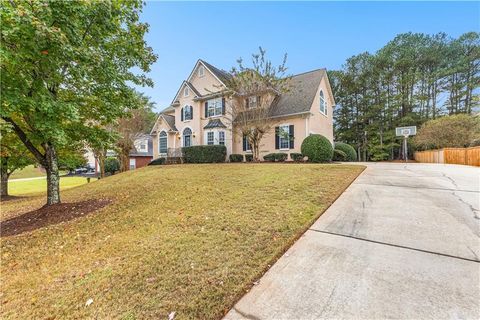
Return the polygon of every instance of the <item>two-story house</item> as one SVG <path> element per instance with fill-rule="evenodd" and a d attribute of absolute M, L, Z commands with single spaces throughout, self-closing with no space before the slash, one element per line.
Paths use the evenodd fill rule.
<path fill-rule="evenodd" d="M 180 154 L 180 148 L 188 146 L 218 144 L 225 145 L 227 149 L 227 154 L 247 154 L 251 152 L 248 143 L 234 130 L 235 122 L 230 119 L 228 110 L 230 101 L 222 95 L 226 88 L 225 84 L 230 74 L 213 66 L 202 60 L 198 60 L 189 76 L 180 86 L 171 104 L 161 112 L 151 132 L 153 140 L 153 158 L 172 156 Z M 276 152 L 300 152 L 301 144 L 304 138 L 311 134 L 322 134 L 333 143 L 333 107 L 335 103 L 326 70 L 322 68 L 292 76 L 288 93 L 282 94 L 272 98 L 271 117 L 274 123 L 271 132 L 264 135 L 260 147 L 260 158 L 269 153 Z M 249 97 L 250 107 L 255 107 L 256 97 Z M 278 135 L 279 129 L 285 134 Z"/>

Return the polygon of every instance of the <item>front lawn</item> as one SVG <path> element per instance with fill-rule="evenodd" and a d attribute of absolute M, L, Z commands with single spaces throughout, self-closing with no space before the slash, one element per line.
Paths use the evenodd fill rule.
<path fill-rule="evenodd" d="M 301 164 L 216 164 L 212 165 L 177 165 L 148 167 L 117 175 L 63 192 L 62 199 L 66 202 L 105 198 L 113 200 L 110 205 L 76 220 L 1 239 L 2 319 L 76 318 L 165 319 L 172 312 L 176 312 L 176 319 L 220 319 L 284 251 L 289 247 L 356 177 L 363 170 L 362 166 Z M 2 202 L 2 220 L 41 207 L 45 201 L 44 197 L 33 197 Z M 92 304 L 85 306 L 88 299 L 94 299 Z"/>
<path fill-rule="evenodd" d="M 15 196 L 21 196 L 37 194 L 42 193 L 46 193 L 47 187 L 46 178 L 42 179 L 22 180 L 17 180 L 9 181 L 8 188 L 10 195 Z M 74 187 L 87 183 L 87 179 L 84 177 L 60 177 L 60 186 L 61 190 L 65 190 Z M 96 179 L 92 179 L 91 181 L 96 181 Z"/>

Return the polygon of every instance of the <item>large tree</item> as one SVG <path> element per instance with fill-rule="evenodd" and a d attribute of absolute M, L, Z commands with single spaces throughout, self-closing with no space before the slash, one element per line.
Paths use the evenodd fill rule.
<path fill-rule="evenodd" d="M 130 102 L 136 95 L 128 83 L 139 85 L 152 85 L 152 81 L 145 76 L 156 57 L 143 39 L 149 25 L 138 21 L 143 1 L 50 1 L 46 0 L 32 1 L 3 1 L 0 11 L 2 24 L 1 33 L 1 93 L 1 117 L 12 126 L 14 132 L 38 162 L 45 167 L 47 174 L 47 205 L 60 203 L 58 164 L 58 149 L 76 142 L 79 136 L 91 141 L 97 139 L 88 128 L 92 125 L 108 125 L 131 109 Z"/>
<path fill-rule="evenodd" d="M 1 147 L 0 152 L 0 181 L 1 179 L 0 191 L 2 197 L 8 196 L 8 181 L 11 174 L 15 171 L 35 163 L 35 159 L 33 157 L 23 144 L 13 132 L 8 124 L 1 120 L 0 121 L 0 143 Z"/>
<path fill-rule="evenodd" d="M 469 32 L 454 40 L 443 33 L 431 35 L 416 33 L 400 34 L 375 53 L 361 53 L 348 59 L 341 70 L 331 71 L 329 75 L 337 104 L 334 112 L 335 124 L 335 139 L 354 145 L 361 160 L 383 160 L 403 157 L 400 141 L 395 135 L 395 127 L 415 125 L 420 126 L 426 121 L 440 117 L 446 114 L 474 113 L 480 105 L 479 97 L 480 77 L 480 33 Z"/>
<path fill-rule="evenodd" d="M 272 129 L 275 120 L 271 118 L 272 106 L 272 101 L 279 95 L 287 92 L 290 88 L 290 77 L 286 76 L 286 61 L 287 57 L 286 53 L 281 64 L 275 66 L 266 57 L 266 51 L 259 47 L 259 53 L 252 55 L 252 64 L 249 68 L 243 64 L 243 60 L 239 58 L 237 67 L 233 67 L 230 73 L 231 77 L 225 80 L 225 84 L 228 89 L 227 94 L 231 102 L 228 108 L 228 115 L 231 120 L 236 131 L 235 135 L 245 137 L 251 147 L 254 161 L 259 161 L 259 152 L 263 136 Z"/>

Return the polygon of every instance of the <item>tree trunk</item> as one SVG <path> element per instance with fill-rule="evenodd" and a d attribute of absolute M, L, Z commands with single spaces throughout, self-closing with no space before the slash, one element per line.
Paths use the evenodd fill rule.
<path fill-rule="evenodd" d="M 123 172 L 128 171 L 129 169 L 129 153 L 130 152 L 126 153 L 121 152 L 119 155 L 120 167 L 120 171 Z"/>
<path fill-rule="evenodd" d="M 45 166 L 47 177 L 47 205 L 51 205 L 55 204 L 60 203 L 59 172 L 58 167 L 58 160 L 56 152 L 55 147 L 48 142 L 45 146 L 45 150 L 46 166 Z"/>
<path fill-rule="evenodd" d="M 98 160 L 100 173 L 100 177 L 103 178 L 105 177 L 105 156 L 103 152 L 99 155 Z"/>
<path fill-rule="evenodd" d="M 1 184 L 0 188 L 1 196 L 2 197 L 8 196 L 8 176 L 9 178 L 7 166 L 8 162 L 8 158 L 6 157 L 2 157 L 1 160 L 0 170 L 1 180 Z"/>

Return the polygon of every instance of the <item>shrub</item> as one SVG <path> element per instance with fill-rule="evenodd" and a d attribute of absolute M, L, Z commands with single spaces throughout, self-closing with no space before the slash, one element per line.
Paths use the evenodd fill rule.
<path fill-rule="evenodd" d="M 346 155 L 346 156 L 345 160 L 340 160 L 343 161 L 356 161 L 357 159 L 357 154 L 354 148 L 350 145 L 345 143 L 338 142 L 336 143 L 335 144 L 335 149 L 343 151 Z"/>
<path fill-rule="evenodd" d="M 166 161 L 166 158 L 158 158 L 153 160 L 147 165 L 151 166 L 149 165 L 164 165 Z"/>
<path fill-rule="evenodd" d="M 268 154 L 263 157 L 265 161 L 276 162 L 282 162 L 286 160 L 288 156 L 288 154 L 286 153 L 272 153 Z"/>
<path fill-rule="evenodd" d="M 253 155 L 251 154 L 246 154 L 245 157 L 246 162 L 252 162 L 253 160 Z"/>
<path fill-rule="evenodd" d="M 293 161 L 298 162 L 303 162 L 304 158 L 304 155 L 301 153 L 290 153 L 290 157 Z"/>
<path fill-rule="evenodd" d="M 230 154 L 229 159 L 230 162 L 242 162 L 243 160 L 243 155 L 241 154 Z"/>
<path fill-rule="evenodd" d="M 328 162 L 332 160 L 333 154 L 333 149 L 332 145 L 329 140 L 325 137 L 321 135 L 317 134 L 312 134 L 304 139 L 301 146 L 301 153 L 307 157 L 309 162 Z"/>
<path fill-rule="evenodd" d="M 182 147 L 182 151 L 184 158 L 185 163 L 213 163 L 224 162 L 226 157 L 226 147 L 222 145 L 203 145 L 199 146 Z"/>
<path fill-rule="evenodd" d="M 117 158 L 113 157 L 107 157 L 105 160 L 104 165 L 104 169 L 106 173 L 114 174 L 114 173 L 120 169 L 120 164 Z"/>
<path fill-rule="evenodd" d="M 335 161 L 347 161 L 347 154 L 343 151 L 339 149 L 334 149 L 333 158 L 332 160 Z"/>
<path fill-rule="evenodd" d="M 233 153 L 227 158 L 231 161 L 229 162 L 242 162 L 243 160 L 243 154 Z"/>

